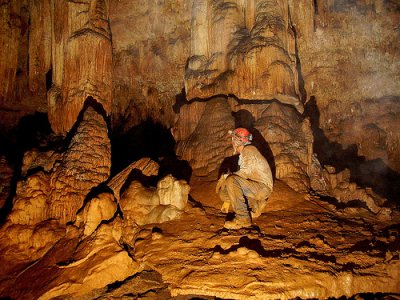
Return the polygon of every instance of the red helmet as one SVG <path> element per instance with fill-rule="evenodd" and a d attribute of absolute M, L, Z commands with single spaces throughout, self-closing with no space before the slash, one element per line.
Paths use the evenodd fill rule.
<path fill-rule="evenodd" d="M 245 128 L 236 128 L 236 129 L 232 131 L 230 129 L 229 133 L 234 139 L 243 143 L 243 144 L 247 144 L 251 142 L 252 138 L 252 134 Z"/>

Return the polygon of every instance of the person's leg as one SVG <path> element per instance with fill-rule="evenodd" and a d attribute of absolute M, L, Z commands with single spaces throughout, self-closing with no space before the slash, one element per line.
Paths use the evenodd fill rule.
<path fill-rule="evenodd" d="M 251 220 L 250 215 L 243 192 L 242 187 L 245 183 L 246 179 L 244 179 L 236 175 L 230 175 L 226 181 L 226 188 L 232 207 L 236 214 L 234 221 L 227 221 L 224 226 L 227 228 L 235 229 L 252 225 L 251 224 Z"/>
<path fill-rule="evenodd" d="M 244 195 L 243 186 L 244 188 L 246 179 L 240 177 L 236 175 L 230 175 L 227 179 L 226 184 L 227 190 L 233 209 L 238 217 L 244 219 L 249 217 L 249 213 Z"/>
<path fill-rule="evenodd" d="M 219 191 L 218 194 L 222 202 L 231 202 L 230 199 L 227 189 L 226 183 Z"/>
<path fill-rule="evenodd" d="M 219 190 L 218 194 L 223 203 L 222 208 L 221 206 L 221 211 L 224 213 L 228 213 L 229 211 L 229 207 L 231 206 L 231 202 L 228 194 L 226 184 L 224 183 L 222 187 Z"/>
<path fill-rule="evenodd" d="M 253 182 L 253 186 L 251 189 L 252 192 L 248 193 L 245 194 L 246 199 L 247 199 L 251 214 L 252 219 L 256 218 L 260 216 L 266 204 L 268 199 L 272 192 L 270 188 L 261 183 Z"/>

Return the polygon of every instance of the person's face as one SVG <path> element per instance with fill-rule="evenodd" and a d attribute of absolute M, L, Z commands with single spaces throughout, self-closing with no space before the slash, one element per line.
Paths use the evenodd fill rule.
<path fill-rule="evenodd" d="M 240 153 L 241 149 L 242 151 L 242 145 L 243 147 L 242 143 L 233 137 L 232 137 L 231 141 L 233 149 L 234 149 L 234 154 Z"/>

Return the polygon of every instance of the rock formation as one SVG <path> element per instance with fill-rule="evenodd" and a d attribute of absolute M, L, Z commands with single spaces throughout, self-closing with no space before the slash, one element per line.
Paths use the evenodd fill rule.
<path fill-rule="evenodd" d="M 400 220 L 399 207 L 400 133 L 398 29 L 400 6 L 396 1 L 370 0 L 341 1 L 337 0 L 201 0 L 135 1 L 81 0 L 17 0 L 0 2 L 0 42 L 3 47 L 0 59 L 0 203 L 1 209 L 0 240 L 0 297 L 15 299 L 215 299 L 364 298 L 369 296 L 390 297 L 400 294 Z M 251 227 L 234 230 L 224 230 L 223 225 L 234 213 L 221 214 L 221 201 L 215 193 L 216 182 L 222 173 L 236 170 L 238 155 L 233 155 L 228 130 L 246 126 L 254 136 L 253 143 L 268 160 L 274 175 L 274 191 Z M 117 150 L 117 137 L 129 139 L 125 148 Z M 160 146 L 166 134 L 170 134 L 168 147 Z M 40 132 L 38 113 L 46 119 Z M 164 130 L 151 130 L 151 124 L 156 124 Z"/>
<path fill-rule="evenodd" d="M 48 96 L 49 119 L 55 132 L 63 134 L 69 131 L 77 118 L 83 104 L 88 97 L 92 97 L 98 101 L 107 113 L 111 113 L 111 86 L 112 82 L 111 73 L 112 49 L 108 15 L 108 1 L 102 0 L 88 0 L 79 2 L 61 1 L 55 1 L 53 5 L 53 23 L 51 27 L 53 40 L 52 44 L 52 72 L 53 84 Z"/>
<path fill-rule="evenodd" d="M 296 64 L 295 33 L 290 22 L 288 1 L 284 0 L 270 1 L 205 1 L 193 1 L 192 18 L 191 54 L 185 76 L 185 88 L 188 99 L 198 98 L 208 98 L 217 94 L 234 95 L 240 99 L 257 100 L 266 100 L 277 99 L 284 103 L 294 105 L 301 113 L 303 108 L 300 98 L 299 85 Z"/>
<path fill-rule="evenodd" d="M 188 161 L 193 169 L 194 176 L 209 177 L 213 179 L 218 179 L 218 170 L 224 158 L 232 154 L 231 146 L 227 133 L 230 129 L 234 127 L 234 121 L 228 104 L 224 98 L 214 99 L 206 103 L 195 103 L 182 107 L 177 125 L 177 129 L 173 129 L 174 138 L 178 143 L 176 153 L 183 159 Z M 197 117 L 193 118 L 193 109 Z"/>
<path fill-rule="evenodd" d="M 15 196 L 13 200 L 13 208 L 1 230 L 2 249 L 5 260 L 16 260 L 15 265 L 40 258 L 65 234 L 65 225 L 69 222 L 74 221 L 77 213 L 91 189 L 108 179 L 110 172 L 110 144 L 107 134 L 107 128 L 103 116 L 89 106 L 83 113 L 83 118 L 77 127 L 76 133 L 72 139 L 67 150 L 63 153 L 58 155 L 53 152 L 41 155 L 43 164 L 38 164 L 39 160 L 25 159 L 24 172 L 35 169 L 34 173 L 18 182 Z M 40 155 L 27 154 L 27 156 L 38 158 Z M 19 253 L 16 255 L 15 249 L 19 249 Z"/>
<path fill-rule="evenodd" d="M 224 299 L 289 299 L 294 297 L 309 298 L 325 298 L 329 295 L 335 297 L 354 295 L 355 290 L 385 290 L 387 294 L 398 289 L 399 277 L 398 271 L 399 263 L 390 250 L 396 247 L 398 225 L 386 227 L 387 223 L 378 221 L 360 226 L 370 212 L 363 209 L 341 211 L 339 218 L 336 206 L 323 201 L 317 197 L 303 198 L 293 192 L 288 192 L 284 184 L 276 182 L 274 194 L 268 202 L 266 210 L 256 222 L 257 227 L 250 230 L 229 231 L 221 230 L 224 218 L 216 216 L 218 207 L 210 206 L 213 202 L 209 200 L 203 202 L 205 206 L 204 210 L 193 210 L 181 220 L 182 228 L 171 225 L 160 226 L 161 230 L 155 231 L 153 226 L 149 226 L 137 237 L 135 256 L 151 269 L 157 270 L 168 285 L 173 296 L 196 295 L 212 296 Z M 203 187 L 191 192 L 196 199 L 207 194 Z M 373 235 L 365 226 L 373 225 L 376 231 Z"/>
<path fill-rule="evenodd" d="M 71 141 L 68 151 L 64 153 L 63 158 L 59 164 L 55 167 L 50 179 L 49 212 L 49 216 L 66 223 L 74 220 L 76 211 L 81 207 L 87 195 L 92 189 L 108 179 L 110 174 L 111 156 L 110 142 L 108 136 L 107 125 L 102 115 L 96 112 L 93 108 L 90 107 L 84 112 L 82 121 Z M 69 199 L 68 203 L 65 202 L 64 197 Z"/>
<path fill-rule="evenodd" d="M 10 193 L 10 187 L 13 175 L 13 169 L 9 165 L 7 161 L 6 157 L 2 156 L 0 158 L 0 187 L 0 208 L 3 208 L 5 204 Z"/>
<path fill-rule="evenodd" d="M 122 195 L 119 203 L 123 214 L 128 226 L 132 226 L 134 224 L 142 226 L 143 225 L 155 223 L 161 223 L 178 218 L 183 212 L 188 200 L 189 186 L 182 180 L 176 180 L 170 175 L 161 179 L 158 183 L 156 188 L 146 188 L 138 181 L 132 181 Z"/>
<path fill-rule="evenodd" d="M 0 76 L 2 82 L 5 82 L 1 85 L 0 92 L 0 100 L 5 103 L 8 100 L 14 98 L 16 91 L 16 71 L 18 67 L 18 51 L 20 39 L 20 36 L 23 36 L 28 27 L 26 20 L 23 16 L 22 7 L 21 3 L 16 1 L 9 1 L 1 3 L 1 11 L 0 40 L 2 47 L 2 51 L 3 53 L 0 60 Z"/>

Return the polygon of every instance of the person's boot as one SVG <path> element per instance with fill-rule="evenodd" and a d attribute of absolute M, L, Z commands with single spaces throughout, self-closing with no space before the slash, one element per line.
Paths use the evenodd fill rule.
<path fill-rule="evenodd" d="M 248 227 L 252 225 L 252 224 L 249 218 L 242 218 L 236 217 L 231 221 L 226 221 L 224 225 L 224 228 L 229 229 L 238 229 Z"/>

